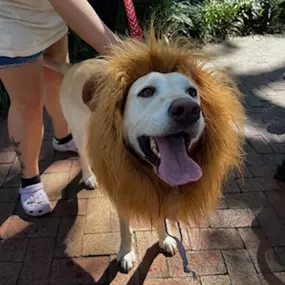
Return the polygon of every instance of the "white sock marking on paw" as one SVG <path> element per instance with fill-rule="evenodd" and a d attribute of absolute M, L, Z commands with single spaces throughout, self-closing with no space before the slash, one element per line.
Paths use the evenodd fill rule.
<path fill-rule="evenodd" d="M 95 176 L 93 175 L 89 177 L 85 179 L 84 178 L 84 182 L 86 186 L 93 189 L 96 188 L 97 184 L 97 181 Z"/>
<path fill-rule="evenodd" d="M 134 251 L 135 250 L 132 250 L 123 256 L 118 255 L 117 260 L 120 264 L 121 267 L 125 273 L 127 273 L 133 268 L 136 261 L 136 255 Z"/>
<path fill-rule="evenodd" d="M 162 250 L 166 253 L 171 255 L 172 256 L 174 255 L 176 250 L 177 250 L 177 244 L 175 240 L 175 239 L 170 236 L 168 236 L 161 242 L 159 242 L 159 245 Z"/>

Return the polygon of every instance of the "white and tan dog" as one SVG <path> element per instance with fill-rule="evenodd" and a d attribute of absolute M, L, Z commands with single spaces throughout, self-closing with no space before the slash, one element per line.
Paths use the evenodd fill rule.
<path fill-rule="evenodd" d="M 131 40 L 125 40 L 122 46 L 117 48 L 111 56 L 100 59 L 90 59 L 74 65 L 57 65 L 44 58 L 47 66 L 64 74 L 60 95 L 61 105 L 78 149 L 85 184 L 90 187 L 96 187 L 96 178 L 107 194 L 117 210 L 120 222 L 121 244 L 117 258 L 124 272 L 129 272 L 133 266 L 136 259 L 130 222 L 134 218 L 153 222 L 158 232 L 159 245 L 167 255 L 174 255 L 177 242 L 165 231 L 164 220 L 188 222 L 192 220 L 197 221 L 206 213 L 215 207 L 216 202 L 220 195 L 221 183 L 231 168 L 240 165 L 242 136 L 233 125 L 238 126 L 243 116 L 243 109 L 236 95 L 237 91 L 228 77 L 224 75 L 218 76 L 204 70 L 196 56 L 187 47 L 177 43 L 169 44 L 151 35 L 149 40 L 142 42 Z"/>
<path fill-rule="evenodd" d="M 175 152 L 168 152 L 172 157 L 164 157 L 160 154 L 167 145 L 162 139 L 155 142 L 153 138 L 161 136 L 173 136 L 174 143 L 179 144 L 180 135 L 175 135 L 180 133 L 182 142 L 190 148 L 198 141 L 205 127 L 204 119 L 201 112 L 198 86 L 190 79 L 178 72 L 166 73 L 152 72 L 135 81 L 129 90 L 124 108 L 124 126 L 126 134 L 126 140 L 134 151 L 142 158 L 150 163 L 158 173 L 162 177 L 170 184 L 184 183 L 198 180 L 202 174 L 200 167 L 192 160 L 186 159 L 181 153 L 181 164 L 175 164 Z M 106 62 L 99 59 L 90 59 L 74 65 L 70 64 L 65 65 L 52 63 L 46 56 L 44 65 L 65 75 L 60 90 L 60 100 L 64 115 L 71 129 L 78 150 L 84 183 L 91 188 L 96 187 L 96 177 L 91 169 L 86 148 L 87 123 L 90 118 L 90 110 L 88 106 L 92 89 L 89 89 L 88 82 L 96 80 L 96 76 L 100 78 L 100 72 Z M 128 272 L 133 265 L 135 255 L 130 240 L 128 223 L 120 219 L 122 242 L 118 258 L 124 271 Z M 167 254 L 173 255 L 176 247 L 176 242 L 165 233 L 164 225 L 162 222 L 157 228 L 160 239 L 159 244 Z M 172 168 L 168 168 L 165 164 L 173 162 Z M 159 167 L 157 159 L 161 160 Z"/>

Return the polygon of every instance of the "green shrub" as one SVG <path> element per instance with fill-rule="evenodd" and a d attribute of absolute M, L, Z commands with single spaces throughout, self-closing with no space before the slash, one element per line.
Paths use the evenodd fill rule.
<path fill-rule="evenodd" d="M 213 0 L 208 0 L 204 1 L 181 1 L 173 1 L 168 10 L 162 12 L 159 19 L 166 19 L 165 25 L 171 27 L 171 31 L 180 33 L 180 34 L 197 39 L 201 39 L 205 41 L 210 41 L 216 39 L 225 39 L 230 34 L 238 33 L 243 23 L 241 18 L 238 14 L 238 9 L 237 5 L 232 5 L 229 1 Z"/>
<path fill-rule="evenodd" d="M 169 6 L 165 9 L 161 9 L 162 12 L 158 13 L 158 24 L 167 28 L 170 33 L 178 33 L 190 37 L 198 38 L 204 33 L 203 28 L 201 16 L 198 12 L 199 7 L 200 7 L 198 3 L 192 4 L 187 1 L 172 1 Z"/>
<path fill-rule="evenodd" d="M 238 34 L 243 24 L 242 18 L 238 15 L 238 5 L 235 3 L 230 3 L 229 1 L 211 0 L 207 0 L 199 8 L 197 12 L 201 15 L 202 22 L 201 20 L 202 29 L 205 31 L 203 35 L 205 40 L 221 39 L 221 40 L 225 39 L 229 35 Z"/>
<path fill-rule="evenodd" d="M 282 31 L 282 25 L 284 24 L 285 8 L 284 3 L 285 5 L 285 0 L 237 0 L 236 2 L 238 6 L 239 11 L 239 15 L 243 18 L 244 26 L 243 24 L 242 34 L 260 33 L 264 33 L 268 32 L 273 33 Z"/>
<path fill-rule="evenodd" d="M 285 0 L 204 0 L 189 1 L 173 0 L 169 7 L 160 13 L 160 21 L 164 21 L 166 25 L 170 26 L 172 30 L 193 38 L 197 38 L 207 42 L 223 40 L 229 36 L 234 35 L 247 35 L 253 33 L 281 32 L 284 26 L 285 12 Z"/>

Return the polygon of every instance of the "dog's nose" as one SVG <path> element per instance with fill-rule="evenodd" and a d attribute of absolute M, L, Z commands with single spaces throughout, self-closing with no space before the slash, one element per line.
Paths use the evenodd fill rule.
<path fill-rule="evenodd" d="M 170 117 L 178 123 L 185 124 L 192 124 L 196 122 L 200 117 L 200 114 L 201 110 L 199 105 L 191 99 L 184 98 L 180 98 L 173 101 L 170 106 L 168 112 Z"/>

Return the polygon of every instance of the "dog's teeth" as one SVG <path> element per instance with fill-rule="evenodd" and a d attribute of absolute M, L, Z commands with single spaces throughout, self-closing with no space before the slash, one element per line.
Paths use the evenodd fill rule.
<path fill-rule="evenodd" d="M 157 155 L 158 157 L 159 155 L 156 143 L 154 139 L 152 138 L 150 138 L 150 147 L 153 153 Z"/>

